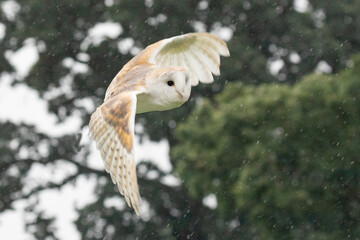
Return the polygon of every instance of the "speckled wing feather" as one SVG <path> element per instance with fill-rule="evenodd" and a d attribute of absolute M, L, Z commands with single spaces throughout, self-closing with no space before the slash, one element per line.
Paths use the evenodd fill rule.
<path fill-rule="evenodd" d="M 113 182 L 118 186 L 120 193 L 124 195 L 129 206 L 133 206 L 137 214 L 139 214 L 140 198 L 137 181 L 133 146 L 135 113 L 136 115 L 137 94 L 142 93 L 152 94 L 147 87 L 147 80 L 159 75 L 159 71 L 164 70 L 158 67 L 169 67 L 171 66 L 185 68 L 191 73 L 191 85 L 196 86 L 199 82 L 208 83 L 214 82 L 212 74 L 219 75 L 220 56 L 229 56 L 229 52 L 225 42 L 213 35 L 208 33 L 191 33 L 162 40 L 151 45 L 146 48 L 128 62 L 113 79 L 106 92 L 104 102 L 93 114 L 90 121 L 90 131 L 92 138 L 96 141 L 97 147 L 101 151 L 101 156 L 104 162 L 106 171 L 110 174 Z"/>
<path fill-rule="evenodd" d="M 97 147 L 100 151 L 106 170 L 110 175 L 113 183 L 117 185 L 121 194 L 125 196 L 126 201 L 129 206 L 134 208 L 135 212 L 139 215 L 139 209 L 141 200 L 140 198 L 137 180 L 136 169 L 136 165 L 134 157 L 133 140 L 137 97 L 136 96 L 136 92 L 125 92 L 107 99 L 92 115 L 90 121 L 90 130 L 91 136 L 96 142 Z"/>
<path fill-rule="evenodd" d="M 187 68 L 193 75 L 191 80 L 192 86 L 197 85 L 199 81 L 205 83 L 209 83 L 213 82 L 213 78 L 212 74 L 216 75 L 220 75 L 219 65 L 220 67 L 220 56 L 229 56 L 230 54 L 225 42 L 219 38 L 209 33 L 190 33 L 160 41 L 157 45 L 157 49 L 150 48 L 149 50 L 153 51 L 149 58 L 150 63 L 160 66 L 181 66 Z"/>

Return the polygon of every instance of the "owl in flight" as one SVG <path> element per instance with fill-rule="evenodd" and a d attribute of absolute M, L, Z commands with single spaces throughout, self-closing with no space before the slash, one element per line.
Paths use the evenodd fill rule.
<path fill-rule="evenodd" d="M 113 183 L 117 185 L 120 192 L 125 198 L 128 205 L 133 207 L 138 216 L 141 200 L 138 187 L 133 145 L 134 137 L 135 114 L 153 111 L 163 111 L 179 107 L 188 100 L 192 86 L 196 86 L 199 82 L 208 83 L 214 82 L 212 74 L 219 75 L 220 56 L 229 56 L 229 52 L 225 42 L 212 34 L 206 33 L 189 33 L 159 41 L 147 47 L 127 63 L 113 79 L 106 92 L 104 102 L 92 115 L 89 124 L 91 136 L 95 141 L 103 159 L 106 171 L 110 174 Z"/>

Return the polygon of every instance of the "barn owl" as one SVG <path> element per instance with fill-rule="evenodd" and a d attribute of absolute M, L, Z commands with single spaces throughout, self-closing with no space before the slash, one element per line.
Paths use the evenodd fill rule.
<path fill-rule="evenodd" d="M 219 76 L 220 56 L 230 56 L 226 43 L 222 39 L 208 33 L 189 33 L 159 41 L 147 47 L 125 65 L 111 82 L 105 94 L 104 103 L 92 114 L 89 125 L 90 129 L 90 134 L 100 152 L 106 170 L 110 175 L 113 183 L 117 185 L 120 192 L 124 196 L 127 203 L 139 215 L 141 200 L 138 187 L 134 154 L 134 136 L 135 114 L 153 111 L 163 111 L 179 107 L 189 99 L 192 86 L 196 86 L 199 82 L 206 83 L 214 82 L 212 74 Z"/>

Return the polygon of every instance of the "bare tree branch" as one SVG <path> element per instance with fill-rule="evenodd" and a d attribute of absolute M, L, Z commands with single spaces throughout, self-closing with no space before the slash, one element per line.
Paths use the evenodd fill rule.
<path fill-rule="evenodd" d="M 79 176 L 83 174 L 95 174 L 101 176 L 106 176 L 105 172 L 100 170 L 95 169 L 82 165 L 82 164 L 71 159 L 60 159 L 52 160 L 45 158 L 39 160 L 29 159 L 24 159 L 18 160 L 0 165 L 1 172 L 3 172 L 13 165 L 24 164 L 28 164 L 29 166 L 35 163 L 39 163 L 45 165 L 58 161 L 62 160 L 63 161 L 69 162 L 73 164 L 77 167 L 78 171 L 74 174 L 66 178 L 59 183 L 55 183 L 51 182 L 43 186 L 39 186 L 33 189 L 28 193 L 20 196 L 13 194 L 14 197 L 8 200 L 2 200 L 1 205 L 0 212 L 10 208 L 12 203 L 18 200 L 30 198 L 34 194 L 36 194 L 44 190 L 49 189 L 60 188 L 66 184 L 74 180 Z M 21 191 L 21 189 L 18 190 Z"/>

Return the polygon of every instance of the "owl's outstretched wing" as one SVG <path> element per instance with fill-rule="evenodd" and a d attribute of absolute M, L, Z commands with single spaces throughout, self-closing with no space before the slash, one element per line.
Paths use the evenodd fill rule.
<path fill-rule="evenodd" d="M 113 183 L 117 185 L 121 194 L 125 196 L 126 201 L 129 206 L 134 208 L 135 212 L 139 215 L 139 209 L 141 201 L 138 187 L 136 171 L 136 165 L 134 157 L 133 141 L 134 135 L 134 129 L 137 99 L 136 92 L 130 92 L 128 93 L 122 93 L 107 100 L 93 113 L 89 124 L 91 136 L 96 142 L 97 147 L 100 151 L 106 170 L 110 175 Z"/>
<path fill-rule="evenodd" d="M 220 72 L 219 68 L 220 64 L 220 56 L 229 56 L 230 54 L 225 42 L 219 38 L 209 33 L 190 33 L 166 39 L 165 39 L 156 44 L 157 48 L 149 48 L 153 51 L 148 61 L 153 64 L 160 66 L 181 66 L 186 68 L 193 74 L 191 81 L 192 86 L 197 85 L 199 81 L 205 83 L 209 83 L 213 82 L 213 77 L 211 73 L 218 76 Z"/>

